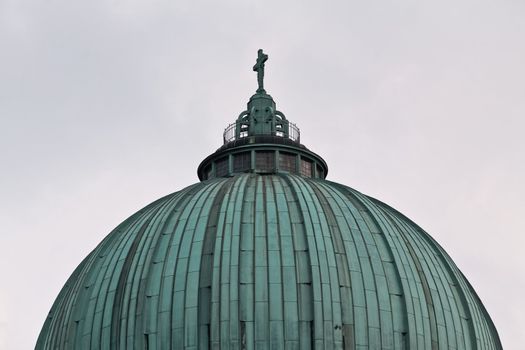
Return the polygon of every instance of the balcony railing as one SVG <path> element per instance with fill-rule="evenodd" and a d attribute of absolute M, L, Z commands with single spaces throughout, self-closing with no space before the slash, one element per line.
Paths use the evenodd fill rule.
<path fill-rule="evenodd" d="M 242 124 L 241 129 L 238 134 L 236 131 L 237 123 L 232 123 L 225 128 L 223 135 L 224 144 L 249 136 L 247 126 Z M 288 136 L 284 131 L 276 130 L 273 135 L 280 137 L 285 137 L 291 140 L 296 142 L 300 142 L 300 130 L 296 124 L 290 122 L 288 125 L 289 130 L 288 131 Z"/>

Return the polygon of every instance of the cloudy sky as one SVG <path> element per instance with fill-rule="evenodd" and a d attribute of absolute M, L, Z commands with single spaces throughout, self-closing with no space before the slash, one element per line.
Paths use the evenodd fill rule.
<path fill-rule="evenodd" d="M 50 306 L 71 272 L 109 231 L 131 214 L 157 198 L 198 181 L 195 170 L 201 160 L 221 145 L 222 130 L 240 113 L 256 87 L 256 74 L 251 71 L 258 48 L 264 48 L 270 57 L 266 67 L 266 88 L 289 119 L 301 127 L 303 143 L 326 159 L 330 169 L 328 179 L 348 185 L 389 204 L 409 216 L 442 244 L 475 288 L 493 318 L 506 349 L 521 349 L 525 341 L 525 260 L 522 253 L 525 245 L 525 2 L 519 0 L 363 1 L 138 1 L 0 0 L 0 349 L 32 349 Z"/>

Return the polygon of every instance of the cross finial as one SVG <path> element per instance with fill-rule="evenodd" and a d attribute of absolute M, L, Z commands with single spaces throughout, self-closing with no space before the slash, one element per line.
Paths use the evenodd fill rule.
<path fill-rule="evenodd" d="M 258 49 L 258 56 L 256 62 L 256 63 L 253 68 L 253 70 L 257 72 L 258 87 L 257 92 L 258 93 L 266 93 L 263 86 L 264 74 L 264 69 L 265 63 L 268 59 L 268 55 L 264 54 L 262 49 Z"/>

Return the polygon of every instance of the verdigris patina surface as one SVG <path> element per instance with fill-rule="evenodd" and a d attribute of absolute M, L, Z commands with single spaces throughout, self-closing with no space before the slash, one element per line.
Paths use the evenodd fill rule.
<path fill-rule="evenodd" d="M 259 49 L 257 62 L 258 90 L 248 103 L 248 108 L 225 132 L 224 145 L 202 162 L 197 171 L 201 182 L 159 199 L 133 215 L 116 228 L 81 262 L 59 294 L 40 333 L 36 349 L 502 349 L 499 337 L 487 311 L 466 279 L 443 249 L 420 227 L 390 206 L 346 186 L 325 180 L 328 169 L 326 162 L 299 142 L 298 129 L 275 109 L 275 103 L 263 88 L 264 64 L 268 57 Z"/>

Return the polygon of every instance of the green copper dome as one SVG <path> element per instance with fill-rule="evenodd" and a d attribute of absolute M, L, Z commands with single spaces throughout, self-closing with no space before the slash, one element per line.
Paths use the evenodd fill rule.
<path fill-rule="evenodd" d="M 66 283 L 51 309 L 38 339 L 36 349 L 501 349 L 499 337 L 487 312 L 471 286 L 444 250 L 421 228 L 391 207 L 346 186 L 325 180 L 328 167 L 323 159 L 300 144 L 283 114 L 277 114 L 271 97 L 261 97 L 262 103 L 242 113 L 225 144 L 200 164 L 198 172 L 201 182 L 157 200 L 126 220 L 107 236 L 80 264 Z M 259 77 L 266 58 L 260 51 L 257 69 Z M 267 96 L 260 78 L 256 97 Z"/>

